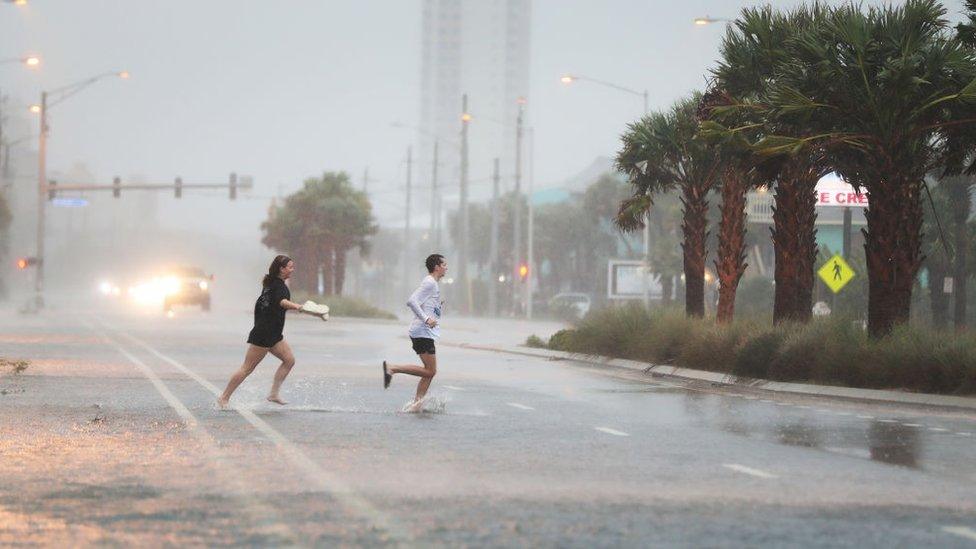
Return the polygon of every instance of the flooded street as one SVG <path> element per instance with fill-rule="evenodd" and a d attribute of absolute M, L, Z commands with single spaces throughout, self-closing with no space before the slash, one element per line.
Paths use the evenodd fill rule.
<path fill-rule="evenodd" d="M 0 474 L 0 544 L 74 544 L 413 545 L 708 546 L 758 544 L 824 546 L 965 546 L 967 528 L 976 527 L 976 418 L 962 414 L 778 397 L 615 375 L 588 365 L 459 348 L 460 343 L 512 342 L 525 324 L 513 326 L 508 337 L 498 321 L 459 320 L 446 334 L 438 353 L 441 364 L 424 414 L 400 413 L 414 391 L 413 378 L 396 377 L 389 391 L 381 389 L 380 360 L 410 362 L 412 353 L 400 322 L 295 318 L 285 331 L 298 361 L 281 394 L 290 403 L 282 408 L 264 401 L 276 363 L 268 358 L 232 398 L 236 410 L 217 411 L 214 398 L 242 358 L 249 317 L 244 311 L 181 312 L 173 317 L 80 311 L 2 317 L 2 355 L 32 360 L 22 373 L 6 368 L 0 381 Z"/>

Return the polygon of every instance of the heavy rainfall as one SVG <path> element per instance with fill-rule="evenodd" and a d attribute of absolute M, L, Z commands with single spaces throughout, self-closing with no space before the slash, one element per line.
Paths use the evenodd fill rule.
<path fill-rule="evenodd" d="M 0 0 L 0 544 L 7 546 L 146 546 L 971 547 L 976 545 L 976 271 L 976 0 L 824 1 L 351 0 L 318 2 Z"/>

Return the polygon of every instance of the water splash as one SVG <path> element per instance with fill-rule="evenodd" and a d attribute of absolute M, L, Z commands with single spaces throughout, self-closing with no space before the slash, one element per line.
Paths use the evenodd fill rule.
<path fill-rule="evenodd" d="M 418 413 L 441 414 L 446 413 L 447 404 L 451 400 L 448 396 L 441 394 L 429 394 L 418 402 L 410 401 L 403 406 L 400 411 L 404 413 Z"/>

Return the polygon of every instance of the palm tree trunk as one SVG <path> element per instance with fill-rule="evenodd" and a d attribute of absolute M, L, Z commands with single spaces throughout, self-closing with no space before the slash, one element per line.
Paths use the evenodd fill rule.
<path fill-rule="evenodd" d="M 322 260 L 323 281 L 324 295 L 329 296 L 334 295 L 334 271 L 335 263 L 333 255 L 334 251 L 332 247 L 330 245 L 324 249 L 324 254 Z"/>
<path fill-rule="evenodd" d="M 926 259 L 926 265 L 928 269 L 930 307 L 932 315 L 932 323 L 935 328 L 945 328 L 948 318 L 948 301 L 943 290 L 944 283 L 948 269 L 948 263 L 942 250 L 936 249 L 932 255 Z"/>
<path fill-rule="evenodd" d="M 791 165 L 781 173 L 781 177 L 776 187 L 773 214 L 774 225 L 771 231 L 775 257 L 774 278 L 774 303 L 773 318 L 774 324 L 786 321 L 808 322 L 812 314 L 812 302 L 814 283 L 814 268 L 817 252 L 815 223 L 817 218 L 815 188 L 820 175 L 818 171 Z"/>
<path fill-rule="evenodd" d="M 683 263 L 686 289 L 685 294 L 686 316 L 700 318 L 704 317 L 704 275 L 706 252 L 708 203 L 707 196 L 710 185 L 685 184 L 682 189 L 683 218 L 682 222 L 683 240 L 682 244 L 683 254 Z"/>
<path fill-rule="evenodd" d="M 347 254 L 347 250 L 343 248 L 338 248 L 335 252 L 335 277 L 334 279 L 335 295 L 340 296 L 342 295 L 345 277 Z"/>
<path fill-rule="evenodd" d="M 907 181 L 896 176 L 882 179 L 875 191 L 869 193 L 870 205 L 866 211 L 867 227 L 863 229 L 869 284 L 868 307 L 868 332 L 871 337 L 879 338 L 889 334 L 895 325 L 907 322 L 909 318 L 912 288 L 921 262 L 921 227 L 923 214 L 921 204 L 922 180 Z"/>
<path fill-rule="evenodd" d="M 742 171 L 735 168 L 730 168 L 725 171 L 722 183 L 721 192 L 722 199 L 717 258 L 715 263 L 719 285 L 719 301 L 717 309 L 717 322 L 722 323 L 731 322 L 734 316 L 735 298 L 738 284 L 747 265 L 745 261 L 745 204 L 746 194 L 749 187 L 747 177 Z"/>
<path fill-rule="evenodd" d="M 968 260 L 969 232 L 967 223 L 971 207 L 970 182 L 969 177 L 961 176 L 950 184 L 950 202 L 954 225 L 953 234 L 955 258 L 953 266 L 953 273 L 954 313 L 953 317 L 954 325 L 957 330 L 965 328 L 967 324 L 967 298 Z"/>

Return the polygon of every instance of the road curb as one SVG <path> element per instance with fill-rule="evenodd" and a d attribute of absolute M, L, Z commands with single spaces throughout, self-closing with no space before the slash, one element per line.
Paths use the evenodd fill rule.
<path fill-rule="evenodd" d="M 772 392 L 853 400 L 942 407 L 976 412 L 976 398 L 885 390 L 866 389 L 771 381 L 760 379 L 742 378 L 726 373 L 697 370 L 666 365 L 658 365 L 638 361 L 525 347 L 503 347 L 461 343 L 454 346 L 470 349 L 498 352 L 541 358 L 582 362 L 590 364 L 620 368 L 647 374 L 699 381 Z"/>

